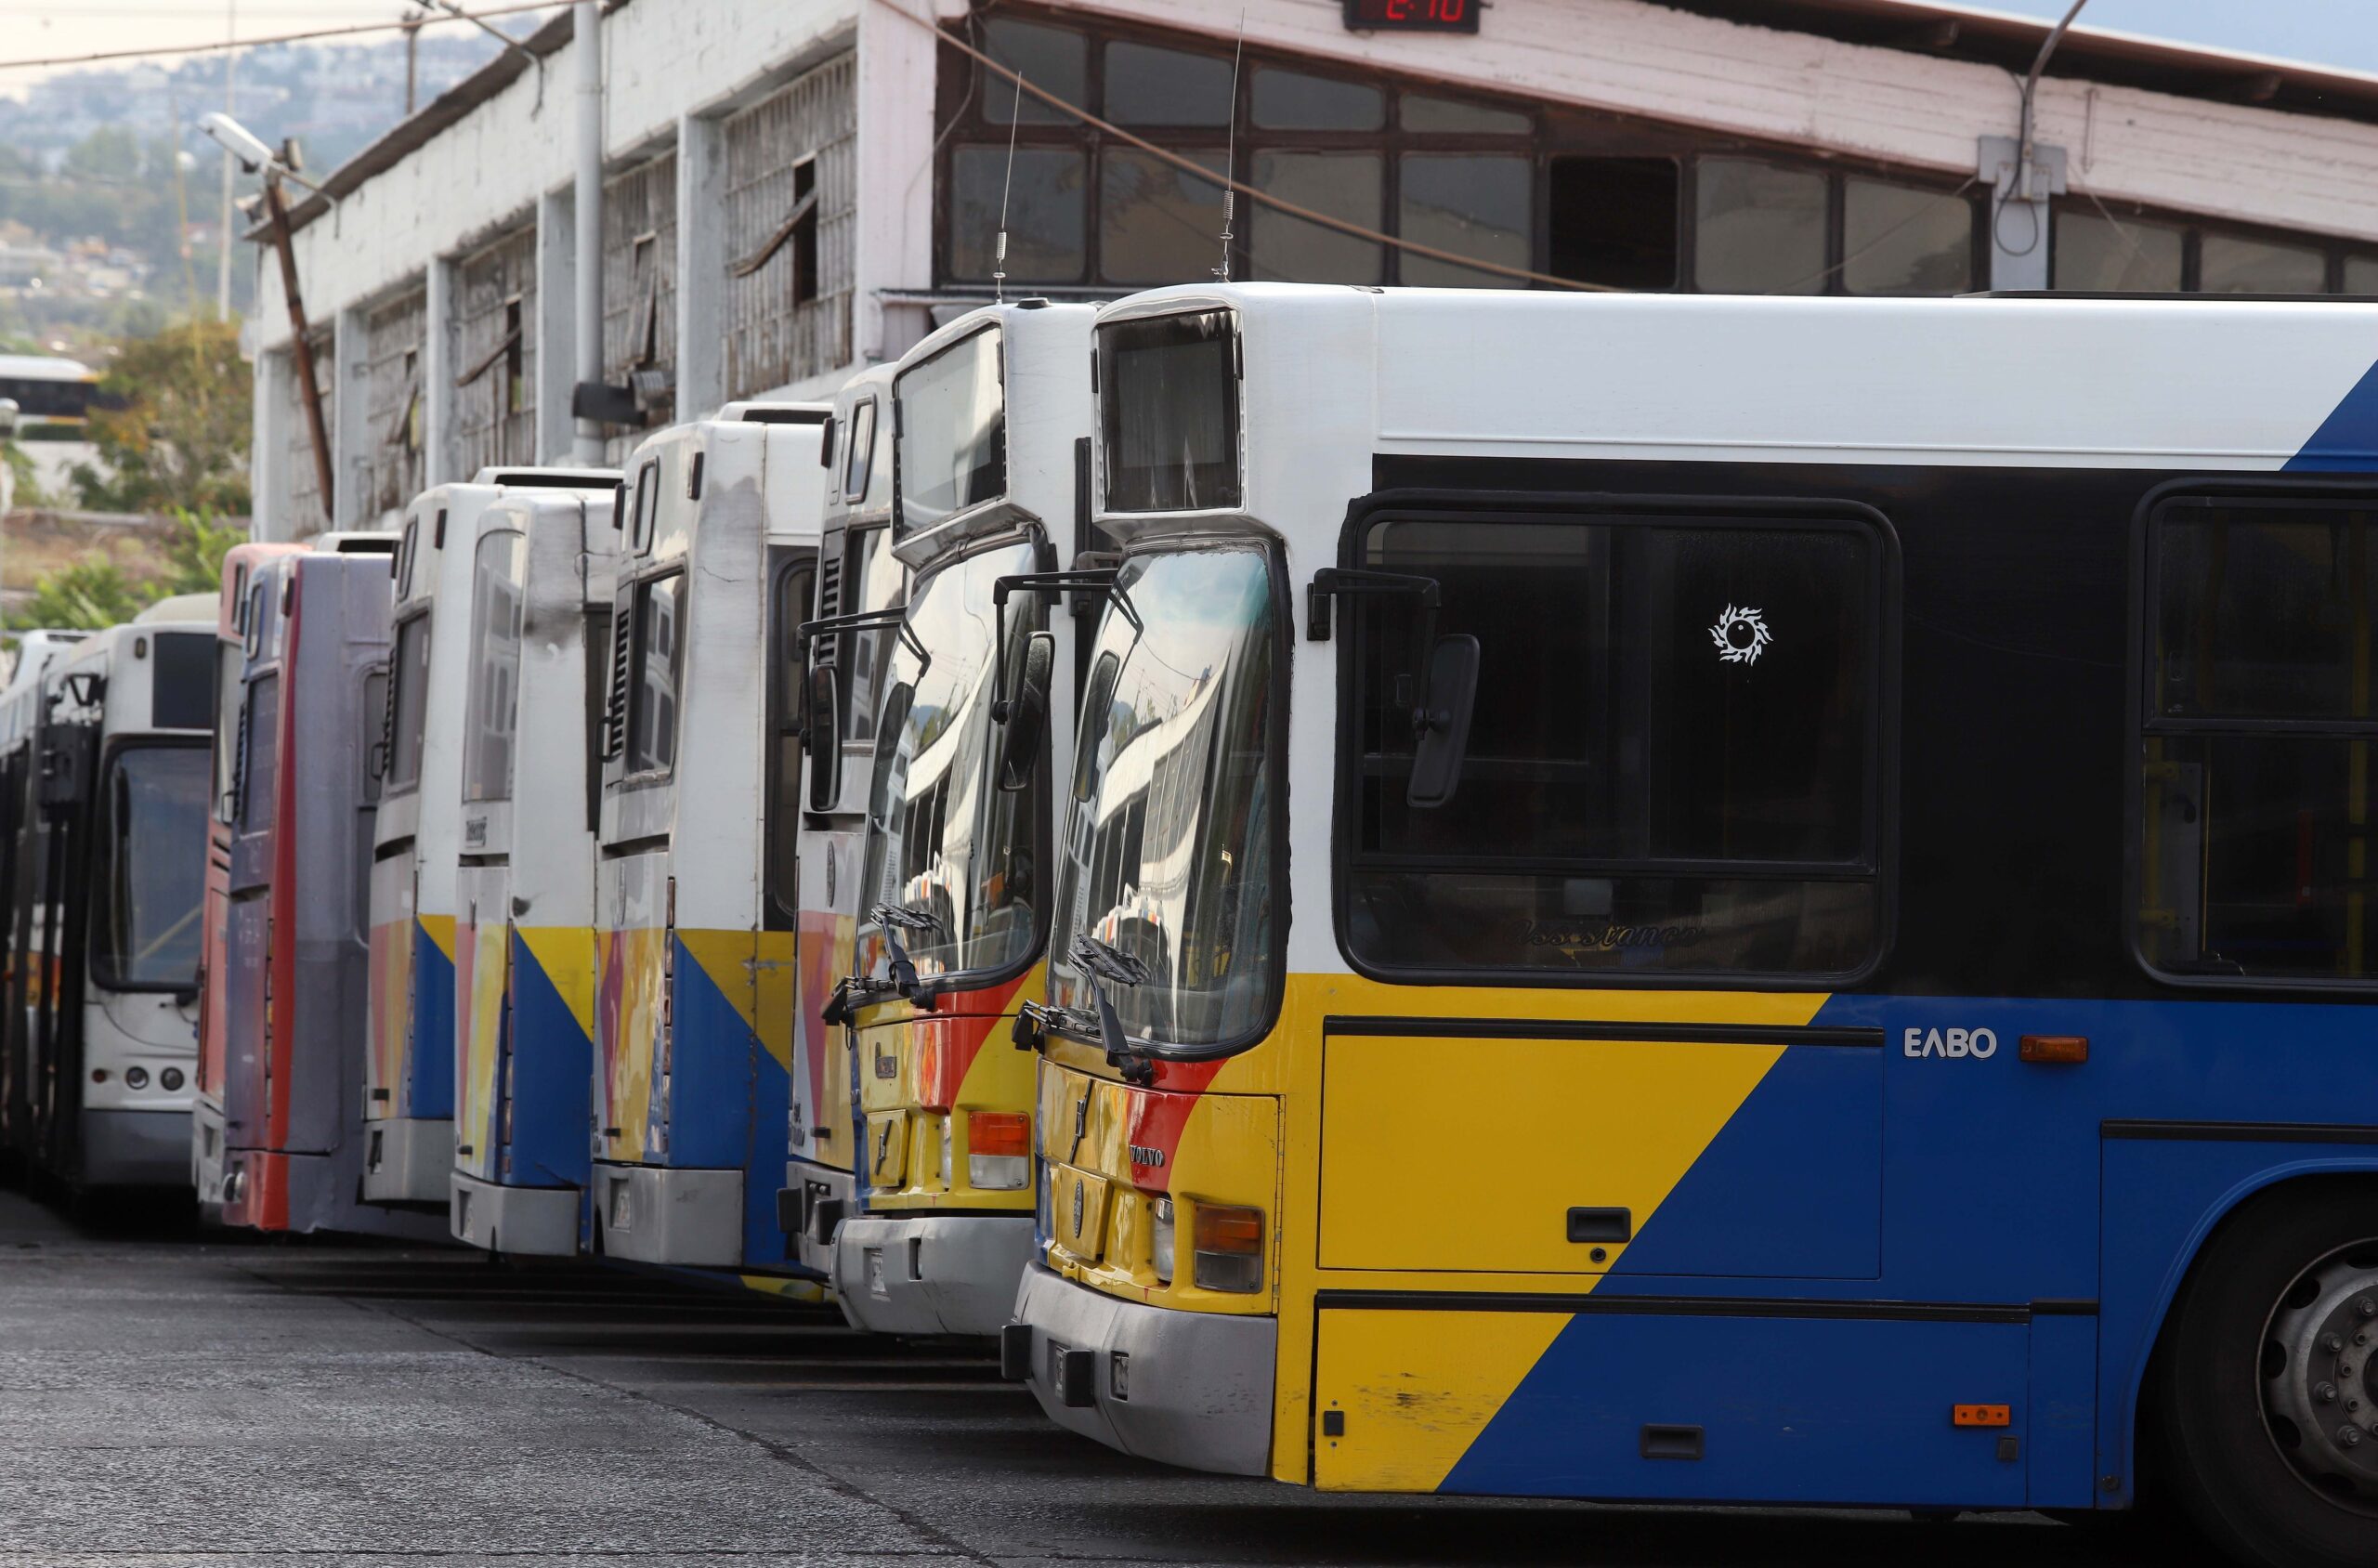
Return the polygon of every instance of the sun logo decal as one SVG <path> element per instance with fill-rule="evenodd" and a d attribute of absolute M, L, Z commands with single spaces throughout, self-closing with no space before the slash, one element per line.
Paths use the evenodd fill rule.
<path fill-rule="evenodd" d="M 1729 604 L 1709 631 L 1721 662 L 1743 664 L 1755 663 L 1772 639 L 1759 608 Z"/>

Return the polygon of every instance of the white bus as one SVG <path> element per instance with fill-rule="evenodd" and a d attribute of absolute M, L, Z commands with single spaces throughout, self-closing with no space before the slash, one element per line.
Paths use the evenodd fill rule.
<path fill-rule="evenodd" d="M 607 506 L 617 485 L 617 474 L 603 470 L 490 468 L 469 482 L 442 485 L 422 492 L 407 509 L 394 568 L 391 675 L 385 717 L 374 761 L 382 775 L 370 886 L 370 1026 L 364 1079 L 365 1200 L 448 1207 L 454 1158 L 455 874 L 461 845 L 462 748 L 469 647 L 472 542 L 479 515 L 508 493 L 523 490 L 588 495 Z"/>
<path fill-rule="evenodd" d="M 630 458 L 605 718 L 596 912 L 596 1046 L 589 1249 L 651 1263 L 749 1271 L 781 1280 L 798 1268 L 776 1213 L 790 1106 L 797 869 L 766 853 L 773 831 L 798 822 L 802 783 L 797 750 L 771 741 L 770 691 L 800 679 L 775 667 L 798 656 L 798 629 L 812 601 L 823 487 L 818 482 L 824 405 L 730 405 L 718 416 L 654 434 Z"/>
<path fill-rule="evenodd" d="M 73 1189 L 188 1184 L 189 1150 L 214 670 L 214 598 L 205 595 L 55 648 L 38 674 L 11 684 L 0 769 L 0 887 L 7 891 L 9 979 L 0 1057 L 7 1144 L 32 1170 Z"/>
<path fill-rule="evenodd" d="M 1091 307 L 1030 300 L 969 311 L 904 355 L 894 379 L 897 490 L 894 551 L 913 574 L 899 634 L 890 646 L 870 785 L 856 958 L 834 1013 L 851 1019 L 858 1065 L 851 1129 L 865 1148 L 858 1204 L 837 1233 L 830 1282 L 849 1321 L 875 1332 L 991 1335 L 1005 1322 L 1032 1245 L 1031 1059 L 1009 1045 L 1010 1023 L 1020 997 L 1038 990 L 1047 929 L 1052 755 L 1069 755 L 1075 686 L 1074 626 L 1059 584 L 1098 586 L 1108 574 L 1063 569 L 1087 542 L 1082 470 L 1091 432 Z"/>
<path fill-rule="evenodd" d="M 856 1137 L 850 1114 L 853 1077 L 849 1030 L 825 1022 L 824 1007 L 854 961 L 865 813 L 885 660 L 906 589 L 907 570 L 892 554 L 893 470 L 892 364 L 859 371 L 838 392 L 821 451 L 825 494 L 814 611 L 818 621 L 804 649 L 774 663 L 771 712 L 778 769 L 790 765 L 823 712 L 804 723 L 807 690 L 831 670 L 833 742 L 818 736 L 817 765 L 807 767 L 798 832 L 775 822 L 767 848 L 772 862 L 791 856 L 796 886 L 797 968 L 792 1012 L 792 1079 L 785 1186 L 778 1196 L 779 1220 L 803 1267 L 821 1276 L 830 1269 L 835 1228 L 853 1206 Z M 789 881 L 780 862 L 772 876 L 777 886 Z"/>
<path fill-rule="evenodd" d="M 620 494 L 572 491 L 511 493 L 478 515 L 474 543 L 470 662 L 461 760 L 462 830 L 457 890 L 457 1125 L 451 1222 L 453 1235 L 473 1245 L 516 1254 L 572 1255 L 580 1248 L 581 1198 L 588 1172 L 595 966 L 593 922 L 599 778 L 594 762 L 618 562 Z"/>

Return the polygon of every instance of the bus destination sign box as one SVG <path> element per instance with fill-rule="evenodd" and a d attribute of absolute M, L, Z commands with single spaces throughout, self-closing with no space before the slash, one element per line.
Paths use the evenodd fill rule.
<path fill-rule="evenodd" d="M 1477 33 L 1483 0 L 1342 0 L 1344 27 L 1352 31 L 1369 31 Z"/>

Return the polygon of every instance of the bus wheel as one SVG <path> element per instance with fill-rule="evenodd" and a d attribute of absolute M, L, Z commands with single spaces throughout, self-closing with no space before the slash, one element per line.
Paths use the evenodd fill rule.
<path fill-rule="evenodd" d="M 2243 1561 L 2277 1568 L 2365 1568 L 2378 1561 L 2378 1190 L 2356 1183 L 2273 1189 L 2241 1205 L 2207 1247 L 2175 1308 L 2160 1359 L 2169 1484 L 2206 1533 Z"/>

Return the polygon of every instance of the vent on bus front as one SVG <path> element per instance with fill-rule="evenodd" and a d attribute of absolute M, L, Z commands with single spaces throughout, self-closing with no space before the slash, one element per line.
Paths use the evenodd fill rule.
<path fill-rule="evenodd" d="M 837 551 L 821 552 L 816 616 L 821 621 L 842 614 L 841 593 L 842 563 Z M 834 651 L 839 638 L 819 637 L 811 651 L 811 661 L 821 666 L 835 663 Z"/>
<path fill-rule="evenodd" d="M 606 762 L 617 759 L 624 751 L 632 629 L 634 617 L 624 609 L 614 615 L 609 695 L 605 711 L 602 758 Z"/>

